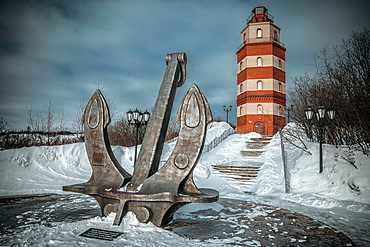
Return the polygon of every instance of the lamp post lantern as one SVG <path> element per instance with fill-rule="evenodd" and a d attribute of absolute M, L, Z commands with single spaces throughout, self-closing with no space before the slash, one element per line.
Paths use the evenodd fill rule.
<path fill-rule="evenodd" d="M 149 120 L 150 114 L 147 110 L 143 113 L 142 113 L 136 109 L 137 110 L 132 111 L 130 110 L 126 113 L 127 117 L 127 119 L 130 125 L 134 125 L 136 129 L 135 142 L 135 146 L 134 165 L 136 162 L 137 156 L 137 152 L 138 134 L 138 130 L 141 126 L 145 126 Z"/>
<path fill-rule="evenodd" d="M 223 107 L 224 112 L 225 110 L 227 114 L 227 116 L 226 120 L 227 120 L 226 122 L 228 123 L 228 112 L 230 112 L 232 110 L 232 106 L 230 104 L 229 108 L 226 108 L 225 104 Z"/>
<path fill-rule="evenodd" d="M 310 107 L 305 110 L 305 118 L 309 121 L 309 125 L 315 125 L 319 127 L 319 136 L 320 154 L 319 173 L 322 173 L 323 169 L 323 165 L 322 144 L 322 139 L 323 127 L 324 127 L 331 124 L 331 119 L 332 121 L 335 117 L 335 111 L 334 109 L 330 109 L 326 110 L 325 106 L 320 106 L 317 108 L 317 112 L 313 112 L 315 111 Z M 325 121 L 325 115 L 326 111 L 330 121 Z M 313 118 L 314 114 L 316 117 L 316 122 L 311 122 Z"/>

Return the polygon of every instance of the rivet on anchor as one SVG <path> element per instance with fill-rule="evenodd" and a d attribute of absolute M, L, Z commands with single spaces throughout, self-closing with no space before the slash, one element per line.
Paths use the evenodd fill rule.
<path fill-rule="evenodd" d="M 175 162 L 174 162 L 176 166 L 180 169 L 184 169 L 188 166 L 189 162 L 189 159 L 187 155 L 185 154 L 178 154 L 175 159 Z"/>

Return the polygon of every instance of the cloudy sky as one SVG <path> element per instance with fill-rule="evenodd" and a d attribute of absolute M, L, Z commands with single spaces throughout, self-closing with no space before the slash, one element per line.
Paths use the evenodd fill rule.
<path fill-rule="evenodd" d="M 231 0 L 227 1 L 145 0 L 130 1 L 126 0 L 90 1 L 65 0 L 35 1 L 1 0 L 0 5 L 0 114 L 14 129 L 20 130 L 26 127 L 27 108 L 33 107 L 42 110 L 51 101 L 57 114 L 65 114 L 67 128 L 73 127 L 71 122 L 79 107 L 81 99 L 85 96 L 85 104 L 97 88 L 103 89 L 103 94 L 116 103 L 117 116 L 122 116 L 127 110 L 137 108 L 143 111 L 153 106 L 166 68 L 165 57 L 167 53 L 186 52 L 188 58 L 186 83 L 178 89 L 174 105 L 175 113 L 182 98 L 192 83 L 196 83 L 207 97 L 214 115 L 226 118 L 226 113 L 222 110 L 223 105 L 232 105 L 233 109 L 228 118 L 236 124 L 236 51 L 241 41 L 240 32 L 246 25 L 246 20 L 255 6 L 262 5 L 268 8 L 270 14 L 274 16 L 276 25 L 281 28 L 281 40 L 287 49 L 286 54 L 286 75 L 288 88 L 292 77 L 314 72 L 314 68 L 309 65 L 313 52 L 318 52 L 325 46 L 337 45 L 353 31 L 360 31 L 365 27 L 370 27 L 370 1 L 262 1 Z"/>

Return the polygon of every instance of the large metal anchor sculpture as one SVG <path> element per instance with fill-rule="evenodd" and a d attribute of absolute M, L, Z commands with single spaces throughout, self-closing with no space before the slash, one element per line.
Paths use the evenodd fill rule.
<path fill-rule="evenodd" d="M 164 226 L 171 221 L 175 212 L 184 205 L 194 202 L 202 203 L 217 201 L 219 195 L 216 190 L 208 189 L 198 189 L 193 180 L 193 171 L 199 159 L 204 145 L 207 125 L 212 119 L 210 108 L 206 98 L 194 83 L 184 97 L 178 110 L 176 120 L 180 126 L 180 130 L 177 143 L 167 162 L 158 170 L 171 111 L 177 87 L 183 86 L 186 78 L 186 53 L 175 53 L 166 55 L 167 67 L 165 73 L 153 111 L 132 176 L 119 165 L 112 152 L 107 135 L 107 126 L 110 120 L 108 107 L 100 91 L 96 91 L 90 100 L 85 110 L 83 117 L 86 151 L 93 171 L 91 178 L 85 183 L 68 186 L 64 186 L 62 190 L 87 194 L 95 198 L 101 207 L 102 215 L 105 216 L 112 212 L 117 213 L 113 225 L 119 225 L 123 217 L 128 211 L 132 211 L 141 223 L 151 222 L 158 227 Z M 118 190 L 127 184 L 126 192 Z"/>

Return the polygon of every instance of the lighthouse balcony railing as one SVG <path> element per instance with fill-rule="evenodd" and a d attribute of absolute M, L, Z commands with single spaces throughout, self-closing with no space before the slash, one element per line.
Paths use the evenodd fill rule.
<path fill-rule="evenodd" d="M 255 14 L 253 13 L 247 18 L 246 23 L 248 24 L 255 16 Z M 274 21 L 274 16 L 270 15 L 272 14 L 267 13 L 263 14 L 269 18 L 267 19 L 270 19 L 273 23 Z"/>
<path fill-rule="evenodd" d="M 251 38 L 247 39 L 243 42 L 242 43 L 237 49 L 238 51 L 244 44 L 249 43 L 266 42 L 274 42 L 284 47 L 285 47 L 285 44 L 284 43 L 277 40 L 277 39 L 270 37 L 266 37 L 268 38 Z"/>

